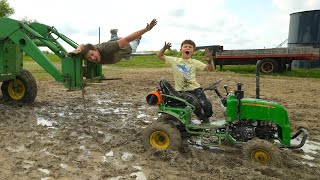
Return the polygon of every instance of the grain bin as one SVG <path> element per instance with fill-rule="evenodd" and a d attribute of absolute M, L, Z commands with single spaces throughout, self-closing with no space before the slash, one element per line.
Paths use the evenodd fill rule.
<path fill-rule="evenodd" d="M 288 47 L 302 47 L 307 46 L 316 47 L 320 47 L 320 10 L 313 10 L 311 11 L 307 11 L 297 12 L 290 14 L 289 34 L 288 37 Z M 307 60 L 303 61 L 293 61 L 292 67 L 307 68 L 311 68 L 320 67 L 320 61 L 318 60 L 309 61 L 311 60 Z"/>

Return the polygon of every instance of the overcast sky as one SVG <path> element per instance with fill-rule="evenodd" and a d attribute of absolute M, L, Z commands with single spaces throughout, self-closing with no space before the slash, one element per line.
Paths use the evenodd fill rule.
<path fill-rule="evenodd" d="M 288 37 L 290 14 L 296 12 L 320 9 L 320 0 L 197 0 L 163 0 L 159 1 L 145 0 L 44 0 L 8 0 L 10 6 L 14 8 L 15 12 L 10 18 L 19 20 L 25 17 L 50 26 L 54 26 L 59 32 L 67 36 L 78 43 L 98 43 L 99 37 L 98 30 L 100 26 L 101 33 L 101 42 L 106 41 L 111 37 L 109 32 L 111 28 L 119 28 L 118 32 L 119 36 L 124 36 L 143 28 L 154 18 L 158 19 L 158 23 L 152 31 L 146 33 L 143 37 L 140 45 L 137 51 L 154 50 L 159 50 L 163 45 L 165 41 L 171 42 L 174 49 L 180 49 L 180 43 L 186 39 L 190 39 L 194 40 L 197 46 L 206 45 L 223 45 L 225 49 L 245 49 L 272 48 L 277 46 Z M 73 48 L 65 47 L 69 50 Z"/>

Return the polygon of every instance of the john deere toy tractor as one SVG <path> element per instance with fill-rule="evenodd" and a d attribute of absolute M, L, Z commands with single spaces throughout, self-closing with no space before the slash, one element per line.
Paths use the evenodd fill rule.
<path fill-rule="evenodd" d="M 160 80 L 159 89 L 150 93 L 146 97 L 148 105 L 154 105 L 158 106 L 158 111 L 161 115 L 158 120 L 152 123 L 143 130 L 142 137 L 144 144 L 147 148 L 155 148 L 159 150 L 179 150 L 183 139 L 192 136 L 198 136 L 204 139 L 214 139 L 207 144 L 212 146 L 212 142 L 219 146 L 223 140 L 242 147 L 244 157 L 263 164 L 273 164 L 279 161 L 280 155 L 278 148 L 299 148 L 303 146 L 307 138 L 308 133 L 306 129 L 302 128 L 298 130 L 298 132 L 291 136 L 291 128 L 286 109 L 282 106 L 274 102 L 267 101 L 257 98 L 244 98 L 244 93 L 241 83 L 237 83 L 237 88 L 233 93 L 229 93 L 226 86 L 225 87 L 227 92 L 225 96 L 221 95 L 217 88 L 221 80 L 203 89 L 215 91 L 225 109 L 225 119 L 205 124 L 201 123 L 196 124 L 192 120 L 194 108 L 197 108 L 197 103 L 189 102 L 182 98 L 181 93 L 175 91 L 172 87 L 165 79 Z M 292 144 L 292 140 L 301 135 L 302 137 L 299 144 Z"/>

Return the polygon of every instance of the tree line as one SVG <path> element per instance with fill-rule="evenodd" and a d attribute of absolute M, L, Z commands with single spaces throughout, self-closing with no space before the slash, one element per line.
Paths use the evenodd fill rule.
<path fill-rule="evenodd" d="M 11 7 L 10 6 L 7 0 L 0 0 L 0 18 L 4 17 L 8 17 L 14 14 L 14 12 L 15 12 L 13 8 Z"/>

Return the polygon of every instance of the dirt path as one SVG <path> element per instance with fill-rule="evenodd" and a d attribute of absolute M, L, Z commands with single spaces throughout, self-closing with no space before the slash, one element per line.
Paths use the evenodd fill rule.
<path fill-rule="evenodd" d="M 283 149 L 284 160 L 280 167 L 272 167 L 253 164 L 244 160 L 241 156 L 239 149 L 231 147 L 204 149 L 202 147 L 189 145 L 183 152 L 168 152 L 147 151 L 141 143 L 141 130 L 157 118 L 156 108 L 148 106 L 145 101 L 145 97 L 149 91 L 156 90 L 159 78 L 165 78 L 172 82 L 172 73 L 167 69 L 128 69 L 107 67 L 104 71 L 106 76 L 110 78 L 124 78 L 120 80 L 107 81 L 86 87 L 85 99 L 83 99 L 81 91 L 67 92 L 63 85 L 56 82 L 52 79 L 37 79 L 38 93 L 35 103 L 27 106 L 5 104 L 1 98 L 0 103 L 0 179 L 146 179 L 290 179 L 318 179 L 320 175 L 320 117 L 319 113 L 320 105 L 320 79 L 315 79 L 267 76 L 261 77 L 261 94 L 262 98 L 279 103 L 287 108 L 293 131 L 301 126 L 307 128 L 310 134 L 306 145 L 300 150 L 293 150 Z M 235 84 L 240 81 L 244 83 L 245 97 L 255 97 L 255 75 L 242 75 L 229 72 L 217 72 L 209 75 L 204 72 L 199 74 L 198 79 L 201 84 L 207 85 L 221 78 L 222 84 L 227 84 L 231 90 L 235 90 Z M 213 101 L 215 114 L 214 118 L 222 118 L 223 114 L 214 94 L 207 94 Z"/>

